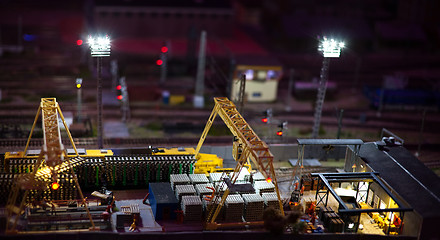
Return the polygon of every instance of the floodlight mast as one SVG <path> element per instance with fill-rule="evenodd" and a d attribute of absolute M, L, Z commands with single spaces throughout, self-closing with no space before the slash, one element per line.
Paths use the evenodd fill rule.
<path fill-rule="evenodd" d="M 341 49 L 345 47 L 345 43 L 341 41 L 337 41 L 333 39 L 328 39 L 325 37 L 323 37 L 317 50 L 322 53 L 324 57 L 321 70 L 319 85 L 317 93 L 317 97 L 315 106 L 314 121 L 313 129 L 312 134 L 312 138 L 318 138 L 322 113 L 322 109 L 326 91 L 328 78 L 328 73 L 330 58 L 339 58 L 341 51 Z"/>
<path fill-rule="evenodd" d="M 98 117 L 97 130 L 98 148 L 101 149 L 103 148 L 103 138 L 102 136 L 103 132 L 102 123 L 102 86 L 101 69 L 101 65 L 102 57 L 110 56 L 111 47 L 109 35 L 105 35 L 104 37 L 95 37 L 89 36 L 88 42 L 91 50 L 91 56 L 97 58 L 97 103 Z"/>

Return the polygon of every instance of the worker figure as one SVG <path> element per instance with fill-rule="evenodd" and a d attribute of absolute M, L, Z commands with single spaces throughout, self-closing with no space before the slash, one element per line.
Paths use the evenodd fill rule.
<path fill-rule="evenodd" d="M 306 211 L 306 213 L 311 214 L 313 214 L 315 211 L 316 207 L 316 203 L 314 202 L 312 202 Z"/>
<path fill-rule="evenodd" d="M 137 228 L 136 219 L 135 217 L 133 220 L 133 222 L 130 227 L 129 230 L 129 231 L 133 232 L 137 231 L 135 232 L 139 232 L 141 231 Z"/>

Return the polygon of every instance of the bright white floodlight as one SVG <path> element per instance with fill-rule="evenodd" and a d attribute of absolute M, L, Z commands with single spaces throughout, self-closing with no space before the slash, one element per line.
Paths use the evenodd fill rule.
<path fill-rule="evenodd" d="M 110 40 L 107 34 L 106 36 L 102 37 L 95 37 L 89 36 L 88 43 L 90 46 L 91 52 L 91 56 L 94 57 L 105 57 L 110 56 L 110 52 L 111 48 L 110 44 Z"/>
<path fill-rule="evenodd" d="M 319 51 L 322 52 L 324 57 L 331 57 L 336 58 L 340 56 L 341 49 L 345 47 L 345 43 L 341 41 L 342 42 L 339 42 L 333 39 L 328 39 L 325 37 L 323 37 L 318 48 Z"/>

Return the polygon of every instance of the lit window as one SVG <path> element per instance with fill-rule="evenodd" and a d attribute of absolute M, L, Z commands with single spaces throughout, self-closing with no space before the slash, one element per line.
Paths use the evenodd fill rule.
<path fill-rule="evenodd" d="M 277 75 L 277 74 L 278 73 L 273 70 L 268 70 L 267 73 L 267 79 L 269 80 L 276 79 Z"/>
<path fill-rule="evenodd" d="M 263 70 L 262 71 L 258 71 L 257 74 L 257 79 L 260 80 L 266 80 L 267 72 Z"/>
<path fill-rule="evenodd" d="M 250 69 L 245 71 L 246 79 L 247 80 L 253 80 L 254 76 L 254 71 Z"/>

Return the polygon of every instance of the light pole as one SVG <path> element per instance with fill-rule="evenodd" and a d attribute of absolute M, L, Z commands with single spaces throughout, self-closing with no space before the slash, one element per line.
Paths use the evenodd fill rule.
<path fill-rule="evenodd" d="M 97 130 L 98 148 L 101 149 L 103 148 L 103 140 L 102 136 L 103 132 L 102 125 L 102 90 L 101 67 L 101 63 L 102 57 L 110 56 L 110 40 L 108 34 L 103 37 L 95 37 L 89 36 L 88 42 L 90 46 L 91 52 L 91 56 L 97 58 L 97 105 L 98 115 Z"/>
<path fill-rule="evenodd" d="M 330 58 L 339 58 L 341 50 L 345 45 L 343 41 L 339 42 L 333 39 L 328 39 L 325 37 L 323 37 L 317 50 L 322 53 L 324 57 L 322 66 L 321 71 L 316 103 L 314 117 L 314 122 L 312 134 L 312 138 L 317 138 L 319 134 L 320 123 L 322 112 L 323 102 L 324 102 L 327 85 L 328 71 L 329 66 Z"/>
<path fill-rule="evenodd" d="M 77 95 L 77 122 L 80 123 L 81 121 L 81 96 L 82 78 L 76 78 Z"/>

